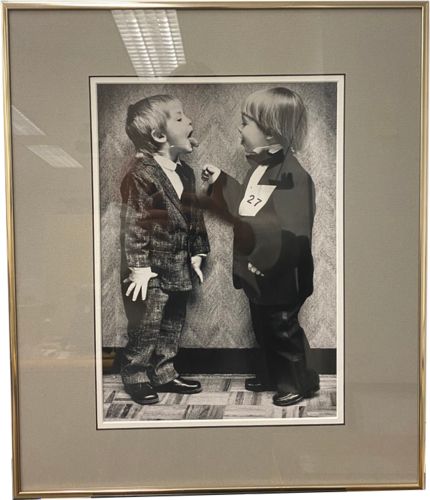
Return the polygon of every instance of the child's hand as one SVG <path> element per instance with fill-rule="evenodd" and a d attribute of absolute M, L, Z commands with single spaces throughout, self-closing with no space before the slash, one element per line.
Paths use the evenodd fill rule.
<path fill-rule="evenodd" d="M 208 182 L 209 184 L 213 184 L 217 179 L 220 175 L 221 171 L 218 167 L 208 164 L 203 167 L 203 171 L 202 172 L 201 177 L 204 182 Z"/>
<path fill-rule="evenodd" d="M 126 292 L 126 296 L 129 296 L 133 290 L 132 300 L 135 301 L 141 291 L 142 297 L 142 302 L 146 299 L 149 280 L 153 278 L 158 276 L 158 274 L 152 272 L 150 267 L 146 267 L 144 268 L 130 268 L 131 272 L 128 278 L 125 279 L 124 282 L 131 282 Z"/>
<path fill-rule="evenodd" d="M 259 276 L 263 276 L 265 275 L 249 262 L 248 263 L 248 270 L 254 274 L 258 275 Z"/>
<path fill-rule="evenodd" d="M 194 271 L 197 275 L 200 281 L 202 284 L 204 280 L 202 271 L 201 270 L 201 266 L 203 258 L 199 255 L 196 255 L 191 257 L 191 264 Z"/>

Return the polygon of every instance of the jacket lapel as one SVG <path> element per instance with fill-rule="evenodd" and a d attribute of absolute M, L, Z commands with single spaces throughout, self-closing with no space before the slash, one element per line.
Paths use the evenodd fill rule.
<path fill-rule="evenodd" d="M 165 193 L 170 200 L 186 222 L 186 218 L 183 212 L 183 208 L 181 203 L 175 190 L 169 179 L 163 170 L 154 159 L 150 160 L 146 160 L 144 168 L 145 168 L 155 184 L 157 184 L 160 190 Z"/>
<path fill-rule="evenodd" d="M 287 156 L 280 162 L 272 166 L 269 166 L 265 173 L 260 181 L 260 184 L 274 185 L 279 189 L 290 189 L 294 188 L 294 178 L 291 166 L 291 160 L 292 156 L 291 152 L 288 152 Z"/>

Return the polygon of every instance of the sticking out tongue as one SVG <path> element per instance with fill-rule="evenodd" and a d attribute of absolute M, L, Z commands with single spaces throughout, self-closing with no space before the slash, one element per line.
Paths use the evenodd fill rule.
<path fill-rule="evenodd" d="M 191 137 L 190 136 L 189 141 L 192 147 L 197 147 L 199 146 L 199 142 L 193 137 Z"/>

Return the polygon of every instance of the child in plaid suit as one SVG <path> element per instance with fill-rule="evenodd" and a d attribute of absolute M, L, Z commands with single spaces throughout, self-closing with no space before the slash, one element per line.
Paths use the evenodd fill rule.
<path fill-rule="evenodd" d="M 193 287 L 194 275 L 203 283 L 202 261 L 209 251 L 209 244 L 202 213 L 196 204 L 194 175 L 192 169 L 180 159 L 180 155 L 190 153 L 198 143 L 191 135 L 193 131 L 191 120 L 184 113 L 181 102 L 169 95 L 158 95 L 143 99 L 129 106 L 126 123 L 126 132 L 136 148 L 136 156 L 121 185 L 122 207 L 121 239 L 122 255 L 122 284 L 125 309 L 128 321 L 128 342 L 124 352 L 121 368 L 121 374 L 125 389 L 134 401 L 140 404 L 153 404 L 159 401 L 158 392 L 168 392 L 188 394 L 201 392 L 200 382 L 181 378 L 173 365 L 185 319 L 188 294 Z"/>

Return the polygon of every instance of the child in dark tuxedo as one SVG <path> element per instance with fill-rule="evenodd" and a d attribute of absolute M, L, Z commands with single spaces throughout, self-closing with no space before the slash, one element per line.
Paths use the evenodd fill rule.
<path fill-rule="evenodd" d="M 246 379 L 245 388 L 251 391 L 275 390 L 273 403 L 280 406 L 294 405 L 319 390 L 319 375 L 307 366 L 306 353 L 310 347 L 298 319 L 300 308 L 313 291 L 313 262 L 311 243 L 315 206 L 314 184 L 310 176 L 301 166 L 294 153 L 302 147 L 307 131 L 306 110 L 300 95 L 286 88 L 278 87 L 255 92 L 246 99 L 242 109 L 241 142 L 251 169 L 242 185 L 216 167 L 209 165 L 203 170 L 202 179 L 208 182 L 209 206 L 233 225 L 234 232 L 233 253 L 233 282 L 235 287 L 243 289 L 249 300 L 252 323 L 261 356 L 256 378 Z"/>
<path fill-rule="evenodd" d="M 121 373 L 125 389 L 134 401 L 140 404 L 153 404 L 159 401 L 158 392 L 168 392 L 188 394 L 201 392 L 200 382 L 181 378 L 173 365 L 185 319 L 187 299 L 195 276 L 203 281 L 201 262 L 210 250 L 202 212 L 195 203 L 195 180 L 193 170 L 180 159 L 180 155 L 190 153 L 198 142 L 191 136 L 193 131 L 191 120 L 185 114 L 180 101 L 168 95 L 158 95 L 143 99 L 129 107 L 126 124 L 126 132 L 136 148 L 136 156 L 121 185 L 122 205 L 121 245 L 122 249 L 122 284 L 125 309 L 128 321 L 128 342 L 124 350 Z"/>

